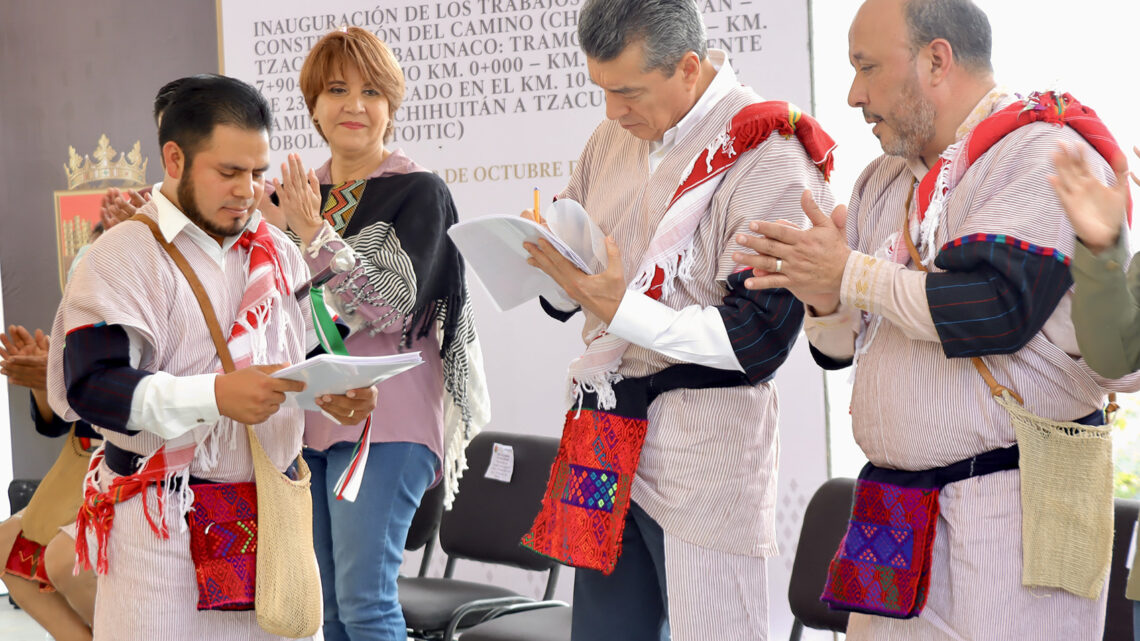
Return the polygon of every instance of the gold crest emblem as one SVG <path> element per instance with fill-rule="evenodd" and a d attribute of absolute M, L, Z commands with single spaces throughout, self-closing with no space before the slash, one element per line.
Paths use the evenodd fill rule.
<path fill-rule="evenodd" d="M 101 218 L 101 202 L 107 187 L 136 187 L 144 185 L 147 161 L 140 153 L 140 142 L 136 141 L 131 151 L 118 154 L 105 134 L 100 137 L 96 150 L 89 156 L 80 156 L 73 147 L 69 147 L 69 161 L 63 165 L 69 189 L 54 192 L 57 250 L 61 290 L 65 284 L 71 265 L 80 250 L 90 242 L 92 233 Z"/>

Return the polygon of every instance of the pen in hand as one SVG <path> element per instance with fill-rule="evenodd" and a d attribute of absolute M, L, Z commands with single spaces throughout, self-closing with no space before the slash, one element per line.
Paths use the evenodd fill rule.
<path fill-rule="evenodd" d="M 540 213 L 540 191 L 538 188 L 534 188 L 533 194 L 534 198 L 534 206 L 533 210 L 534 218 L 535 222 L 539 224 L 544 224 L 543 220 Z"/>

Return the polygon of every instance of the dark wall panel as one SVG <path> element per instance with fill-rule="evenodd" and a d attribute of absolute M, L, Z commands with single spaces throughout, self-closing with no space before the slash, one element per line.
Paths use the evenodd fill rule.
<path fill-rule="evenodd" d="M 170 79 L 194 73 L 217 71 L 217 29 L 213 0 L 102 0 L 93 3 L 76 0 L 3 0 L 0 4 L 0 199 L 0 264 L 5 322 L 49 329 L 60 298 L 55 241 L 53 191 L 67 188 L 63 166 L 72 145 L 80 155 L 92 153 L 101 134 L 106 134 L 117 151 L 129 150 L 136 140 L 141 140 L 143 153 L 149 160 L 147 178 L 152 183 L 162 178 L 150 103 L 157 89 Z M 50 465 L 62 444 L 36 435 L 29 417 L 26 389 L 9 387 L 15 477 L 40 477 Z"/>

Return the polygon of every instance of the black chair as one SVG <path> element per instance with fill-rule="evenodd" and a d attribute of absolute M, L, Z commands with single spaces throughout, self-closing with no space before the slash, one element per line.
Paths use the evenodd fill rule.
<path fill-rule="evenodd" d="M 521 546 L 519 541 L 531 525 L 538 511 L 558 445 L 556 438 L 497 432 L 484 432 L 473 440 L 467 450 L 469 468 L 463 476 L 452 510 L 443 512 L 439 531 L 440 546 L 448 558 L 443 578 L 403 577 L 399 579 L 399 595 L 409 633 L 413 638 L 452 641 L 457 631 L 480 621 L 486 614 L 508 605 L 534 601 L 507 588 L 452 578 L 457 559 L 497 564 L 548 573 L 544 600 L 550 600 L 555 588 L 560 566 L 554 561 Z M 510 484 L 484 477 L 495 443 L 512 446 L 514 455 L 513 475 Z"/>
<path fill-rule="evenodd" d="M 804 627 L 839 632 L 846 632 L 848 612 L 831 610 L 820 598 L 826 583 L 829 563 L 843 538 L 852 509 L 855 479 L 835 478 L 826 482 L 815 492 L 806 509 L 791 573 L 788 596 L 794 620 L 790 641 L 800 641 Z"/>
<path fill-rule="evenodd" d="M 464 631 L 461 637 L 462 641 L 570 641 L 572 612 L 572 608 L 560 601 L 543 601 L 504 607 L 490 614 L 480 623 Z"/>
<path fill-rule="evenodd" d="M 417 576 L 422 577 L 426 575 L 436 544 L 436 538 L 439 528 L 443 509 L 444 485 L 442 482 L 427 490 L 421 500 L 420 506 L 415 513 L 411 522 L 404 547 L 406 551 L 413 551 L 424 548 L 419 571 Z"/>
<path fill-rule="evenodd" d="M 1140 509 L 1140 501 L 1119 498 L 1115 500 L 1114 515 L 1114 539 L 1108 593 L 1106 620 L 1104 635 L 1104 641 L 1133 641 L 1133 602 L 1125 597 L 1126 586 L 1129 570 L 1125 567 L 1132 552 L 1131 547 L 1132 534 Z M 1134 567 L 1132 571 L 1140 571 Z"/>
<path fill-rule="evenodd" d="M 14 514 L 26 507 L 32 496 L 38 487 L 40 480 L 28 479 L 15 479 L 10 482 L 7 491 L 10 507 L 10 513 Z"/>

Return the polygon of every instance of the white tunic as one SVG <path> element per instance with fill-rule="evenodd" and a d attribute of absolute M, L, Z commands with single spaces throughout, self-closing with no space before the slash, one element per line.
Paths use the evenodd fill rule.
<path fill-rule="evenodd" d="M 721 389 L 674 390 L 661 395 L 649 408 L 647 435 L 630 495 L 669 534 L 695 545 L 732 554 L 766 557 L 776 553 L 774 519 L 778 446 L 778 403 L 773 382 Z M 752 91 L 736 84 L 673 146 L 650 172 L 651 142 L 635 138 L 614 121 L 603 122 L 588 142 L 566 190 L 560 195 L 579 201 L 603 232 L 614 237 L 622 253 L 626 278 L 633 277 L 674 192 L 696 159 L 741 109 L 762 99 Z M 822 174 L 797 140 L 774 134 L 756 148 L 741 155 L 713 195 L 709 214 L 694 232 L 693 275 L 660 300 L 671 309 L 724 304 L 727 277 L 737 269 L 732 253 L 741 250 L 734 236 L 747 232 L 750 220 L 785 220 L 804 226 L 807 222 L 799 203 L 803 189 L 811 189 L 823 206 L 830 207 L 831 198 Z M 626 377 L 643 377 L 682 361 L 634 343 L 625 353 L 618 373 Z M 584 334 L 598 326 L 597 318 L 586 318 Z"/>
<path fill-rule="evenodd" d="M 862 309 L 884 315 L 867 351 L 858 359 L 851 408 L 854 437 L 872 464 L 895 469 L 920 470 L 942 466 L 1017 442 L 1007 411 L 997 404 L 968 358 L 946 358 L 926 304 L 925 275 L 910 266 L 868 260 L 902 227 L 908 195 L 924 171 L 900 158 L 882 156 L 868 167 L 855 185 L 847 227 L 848 241 L 853 250 L 844 275 L 841 309 L 833 316 L 805 319 L 805 332 L 819 350 L 838 359 L 852 356 L 858 324 L 857 300 Z M 941 493 L 928 603 L 920 617 L 908 621 L 854 614 L 849 621 L 848 639 L 884 641 L 909 639 L 969 641 L 1019 639 L 1091 640 L 1101 638 L 1105 612 L 1105 590 L 1099 600 L 1082 599 L 1060 590 L 1022 588 L 1020 474 L 1015 469 L 947 485 Z M 975 233 L 1004 234 L 1071 256 L 1075 236 L 1047 179 L 1054 173 L 1051 157 L 1061 142 L 1081 147 L 1101 180 L 1112 176 L 1107 165 L 1073 129 L 1038 123 L 1014 130 L 975 162 L 948 197 L 936 246 Z M 983 358 L 999 382 L 1018 392 L 1033 413 L 1054 420 L 1072 420 L 1089 414 L 1104 405 L 1107 390 L 1135 390 L 1137 377 L 1112 381 L 1096 376 L 1079 357 L 1070 319 L 1071 290 L 1038 334 L 1017 353 Z M 989 95 L 986 116 L 1012 102 Z M 982 118 L 977 118 L 958 134 L 963 137 Z"/>
<path fill-rule="evenodd" d="M 187 281 L 144 223 L 129 221 L 116 226 L 94 244 L 68 284 L 53 327 L 54 340 L 49 358 L 49 388 L 53 408 L 61 415 L 69 411 L 63 379 L 62 352 L 67 331 L 99 322 L 126 327 L 134 340 L 141 340 L 138 368 L 183 378 L 220 372 L 220 362 L 199 307 Z M 174 506 L 169 506 L 170 539 L 158 539 L 143 514 L 141 495 L 117 505 L 109 543 L 109 572 L 99 577 L 94 629 L 95 638 L 120 641 L 174 641 L 184 639 L 273 639 L 257 626 L 253 612 L 197 612 L 197 583 L 181 512 Z M 166 225 L 153 201 L 139 211 L 157 219 L 165 230 L 178 229 L 169 239 L 184 255 L 206 290 L 225 333 L 229 331 L 243 294 L 248 273 L 248 252 L 237 248 L 212 256 L 192 236 L 201 229 Z M 224 417 L 215 424 L 207 422 L 193 429 L 206 434 L 189 469 L 194 476 L 221 482 L 251 482 L 253 470 L 245 428 Z M 284 408 L 255 429 L 264 448 L 279 469 L 285 470 L 300 450 L 304 418 L 302 410 Z M 310 325 L 309 306 L 285 295 L 278 322 L 285 322 L 285 341 L 279 345 L 276 325 L 267 326 L 269 362 L 299 362 L 305 358 L 306 333 Z M 309 280 L 308 271 L 298 250 L 281 231 L 270 227 L 291 290 Z M 131 436 L 103 429 L 107 441 L 133 453 L 152 454 L 165 440 L 146 430 Z M 101 471 L 105 488 L 114 475 L 104 467 Z M 91 558 L 95 558 L 94 537 L 90 536 Z M 154 511 L 154 494 L 147 492 Z"/>

